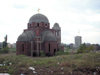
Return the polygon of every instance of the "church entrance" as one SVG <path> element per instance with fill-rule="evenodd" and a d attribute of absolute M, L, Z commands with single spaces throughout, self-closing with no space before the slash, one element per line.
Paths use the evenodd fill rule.
<path fill-rule="evenodd" d="M 37 56 L 36 52 L 33 52 L 32 56 L 35 56 L 33 57 Z"/>
<path fill-rule="evenodd" d="M 54 49 L 54 56 L 56 52 L 56 49 Z"/>

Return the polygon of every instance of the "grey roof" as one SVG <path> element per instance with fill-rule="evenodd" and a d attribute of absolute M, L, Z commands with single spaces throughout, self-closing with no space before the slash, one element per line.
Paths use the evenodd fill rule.
<path fill-rule="evenodd" d="M 46 31 L 42 32 L 42 42 L 49 41 L 57 41 L 57 40 L 54 34 L 49 30 L 44 30 Z"/>
<path fill-rule="evenodd" d="M 34 39 L 35 35 L 36 34 L 32 31 L 27 31 L 23 32 L 18 38 L 17 41 L 32 41 Z"/>
<path fill-rule="evenodd" d="M 57 23 L 55 23 L 52 29 L 59 30 L 60 30 L 59 24 Z"/>
<path fill-rule="evenodd" d="M 44 22 L 45 23 L 49 23 L 49 21 L 47 17 L 42 14 L 38 14 L 40 13 L 34 15 L 29 19 L 29 23 L 36 22 L 37 23 Z"/>

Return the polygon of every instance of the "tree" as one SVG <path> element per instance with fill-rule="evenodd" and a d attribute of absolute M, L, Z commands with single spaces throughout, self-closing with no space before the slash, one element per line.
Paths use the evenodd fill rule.
<path fill-rule="evenodd" d="M 7 34 L 4 38 L 3 44 L 3 48 L 1 48 L 0 53 L 8 53 L 9 51 L 9 50 L 7 42 Z"/>
<path fill-rule="evenodd" d="M 85 42 L 84 44 L 81 45 L 78 50 L 77 53 L 87 53 L 94 50 L 94 46 L 92 45 L 86 46 Z"/>
<path fill-rule="evenodd" d="M 79 47 L 77 52 L 80 53 L 84 53 L 86 48 L 86 44 L 85 43 L 83 44 Z"/>
<path fill-rule="evenodd" d="M 0 53 L 8 53 L 9 52 L 9 48 L 7 47 L 3 48 L 0 50 Z"/>
<path fill-rule="evenodd" d="M 3 48 L 7 47 L 7 35 L 4 37 Z"/>

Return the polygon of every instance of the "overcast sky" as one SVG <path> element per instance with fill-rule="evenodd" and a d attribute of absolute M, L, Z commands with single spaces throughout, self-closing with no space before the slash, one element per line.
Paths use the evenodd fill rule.
<path fill-rule="evenodd" d="M 60 26 L 62 31 L 61 30 L 62 36 L 62 42 L 67 44 L 72 43 L 74 43 L 74 37 L 78 35 L 82 36 L 82 42 L 91 43 L 99 43 L 100 45 L 100 0 L 0 0 L 0 42 L 2 42 L 3 41 L 6 34 L 8 35 L 8 42 L 12 43 L 16 42 L 18 37 L 23 31 L 23 30 L 27 28 L 27 24 L 29 20 L 29 18 L 33 15 L 39 13 L 37 12 L 38 8 L 40 9 L 40 13 L 46 15 L 49 20 L 51 29 L 55 22 L 59 23 Z"/>

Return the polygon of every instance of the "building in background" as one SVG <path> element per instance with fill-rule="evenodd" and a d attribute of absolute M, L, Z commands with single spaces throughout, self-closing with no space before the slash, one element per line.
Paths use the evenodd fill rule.
<path fill-rule="evenodd" d="M 79 48 L 82 43 L 82 37 L 80 36 L 75 36 L 75 48 Z"/>
<path fill-rule="evenodd" d="M 70 43 L 69 46 L 70 49 L 74 49 L 74 44 L 72 43 Z"/>
<path fill-rule="evenodd" d="M 12 46 L 12 48 L 16 48 L 16 43 L 13 43 Z"/>
<path fill-rule="evenodd" d="M 8 48 L 12 48 L 12 44 L 10 43 L 7 44 Z"/>

